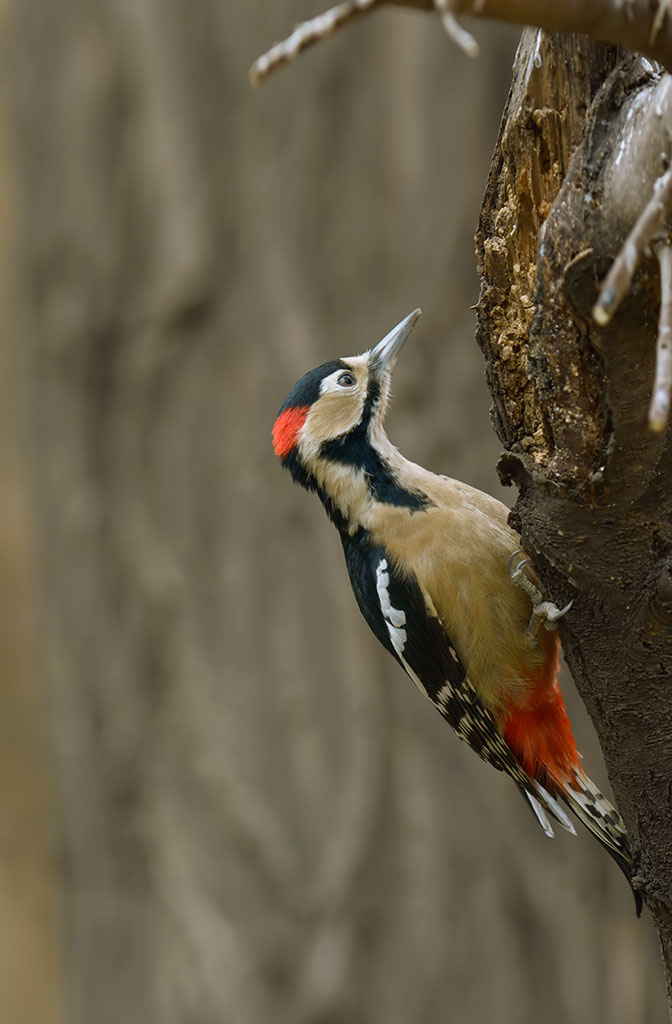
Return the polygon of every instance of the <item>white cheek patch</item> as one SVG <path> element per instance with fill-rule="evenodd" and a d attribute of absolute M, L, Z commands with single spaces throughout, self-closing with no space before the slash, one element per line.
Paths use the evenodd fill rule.
<path fill-rule="evenodd" d="M 341 390 L 337 382 L 338 377 L 344 372 L 347 372 L 342 368 L 341 368 L 323 379 L 320 384 L 320 397 L 331 391 L 337 392 Z"/>
<path fill-rule="evenodd" d="M 389 577 L 387 560 L 383 558 L 378 564 L 376 571 L 376 587 L 381 609 L 391 642 L 397 654 L 402 657 L 407 639 L 407 633 L 403 627 L 406 623 L 406 615 L 404 611 L 396 609 L 391 605 L 389 590 Z"/>

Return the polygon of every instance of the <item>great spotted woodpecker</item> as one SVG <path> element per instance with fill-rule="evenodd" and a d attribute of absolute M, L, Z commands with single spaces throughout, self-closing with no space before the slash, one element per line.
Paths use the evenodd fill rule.
<path fill-rule="evenodd" d="M 359 608 L 375 635 L 459 736 L 485 761 L 510 776 L 527 799 L 547 836 L 553 837 L 551 819 L 575 835 L 566 807 L 593 833 L 631 880 L 632 859 L 622 818 L 582 770 L 558 681 L 559 643 L 554 622 L 568 610 L 542 600 L 535 575 L 520 546 L 520 539 L 508 524 L 508 509 L 496 499 L 456 480 L 434 474 L 406 460 L 387 438 L 383 425 L 389 399 L 391 374 L 400 350 L 421 312 L 415 309 L 369 352 L 328 362 L 305 374 L 288 394 L 273 427 L 273 449 L 296 481 L 317 494 L 340 534 L 350 580 Z"/>

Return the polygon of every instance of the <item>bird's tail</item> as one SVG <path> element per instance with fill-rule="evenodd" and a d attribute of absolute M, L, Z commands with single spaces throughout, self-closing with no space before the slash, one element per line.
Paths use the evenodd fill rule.
<path fill-rule="evenodd" d="M 531 780 L 534 790 L 522 789 L 546 834 L 550 837 L 554 835 L 550 819 L 559 823 L 569 832 L 576 834 L 572 824 L 560 802 L 562 800 L 587 829 L 594 835 L 622 870 L 632 887 L 636 905 L 637 917 L 642 913 L 642 896 L 633 885 L 633 860 L 624 824 L 618 812 L 583 771 L 577 766 L 562 788 L 558 788 L 554 797 L 537 780 Z"/>
<path fill-rule="evenodd" d="M 576 816 L 595 836 L 627 873 L 632 863 L 632 857 L 624 824 L 619 813 L 582 770 L 577 767 L 565 786 L 562 794 L 567 804 Z"/>
<path fill-rule="evenodd" d="M 631 863 L 631 856 L 624 824 L 618 812 L 581 769 L 576 769 L 564 790 L 563 796 L 573 812 L 579 819 L 596 837 L 603 845 L 627 863 Z"/>
<path fill-rule="evenodd" d="M 642 913 L 642 895 L 632 886 L 633 876 L 633 859 L 625 826 L 619 813 L 582 770 L 577 768 L 565 787 L 562 795 L 568 806 L 585 827 L 592 833 L 616 862 L 625 875 L 632 887 L 636 905 L 637 917 Z"/>

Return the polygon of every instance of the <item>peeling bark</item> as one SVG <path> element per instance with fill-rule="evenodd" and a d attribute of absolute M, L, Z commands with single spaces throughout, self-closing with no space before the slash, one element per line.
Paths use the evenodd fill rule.
<path fill-rule="evenodd" d="M 636 275 L 631 292 L 609 326 L 598 328 L 590 316 L 600 283 L 648 199 L 670 153 L 670 80 L 647 61 L 577 37 L 564 41 L 529 30 L 523 36 L 481 216 L 477 245 L 482 284 L 478 331 L 494 401 L 494 425 L 506 449 L 500 464 L 501 475 L 519 486 L 520 494 L 513 518 L 549 592 L 558 603 L 575 602 L 560 630 L 566 658 L 598 732 L 612 783 L 631 838 L 643 895 L 658 928 L 669 978 L 672 931 L 672 818 L 670 811 L 672 708 L 672 448 L 668 434 L 653 434 L 646 422 L 654 374 L 659 286 L 657 261 L 649 257 Z"/>

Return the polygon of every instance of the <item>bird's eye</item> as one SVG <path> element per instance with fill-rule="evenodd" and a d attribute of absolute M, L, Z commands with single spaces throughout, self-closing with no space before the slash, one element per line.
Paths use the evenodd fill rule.
<path fill-rule="evenodd" d="M 338 377 L 337 381 L 338 385 L 342 387 L 347 388 L 354 386 L 356 382 L 355 378 L 353 374 L 349 372 L 344 372 Z"/>

